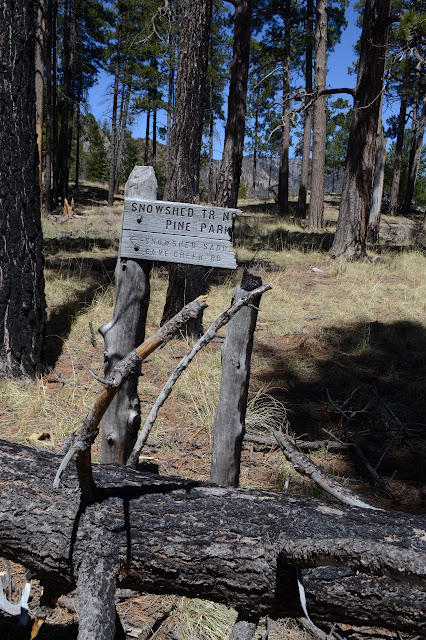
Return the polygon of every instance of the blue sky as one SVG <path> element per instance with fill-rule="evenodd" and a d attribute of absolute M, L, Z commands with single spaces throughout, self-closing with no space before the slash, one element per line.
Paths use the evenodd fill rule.
<path fill-rule="evenodd" d="M 328 57 L 327 84 L 328 88 L 339 87 L 354 87 L 356 82 L 356 76 L 348 74 L 348 69 L 353 63 L 355 57 L 353 48 L 360 36 L 361 31 L 356 25 L 358 14 L 353 8 L 354 0 L 351 0 L 350 5 L 347 9 L 346 16 L 349 26 L 343 31 L 340 43 L 336 45 L 335 49 Z M 89 92 L 88 99 L 91 111 L 99 121 L 110 116 L 111 108 L 110 89 L 112 78 L 101 71 L 98 83 Z M 146 122 L 143 114 L 135 120 L 132 128 L 133 137 L 144 137 Z M 215 157 L 220 158 L 222 153 L 224 126 L 217 124 L 217 138 L 215 142 Z M 398 109 L 399 105 L 387 105 L 385 100 L 383 116 L 384 121 Z M 161 114 L 160 119 L 165 119 L 165 114 Z M 348 95 L 348 101 L 353 100 Z"/>

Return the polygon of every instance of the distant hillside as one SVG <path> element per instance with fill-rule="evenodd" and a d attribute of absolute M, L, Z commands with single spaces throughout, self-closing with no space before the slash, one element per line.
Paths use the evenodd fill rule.
<path fill-rule="evenodd" d="M 247 187 L 247 197 L 268 198 L 276 197 L 278 186 L 279 158 L 258 158 L 257 163 L 255 189 L 253 189 L 253 156 L 244 156 L 243 160 L 242 169 L 241 183 Z M 298 194 L 301 162 L 300 158 L 291 158 L 289 162 L 290 173 L 289 182 L 289 187 L 290 195 L 296 196 Z M 343 169 L 335 178 L 330 174 L 326 172 L 325 179 L 325 191 L 330 192 L 341 193 L 343 181 Z M 200 188 L 207 193 L 208 175 L 208 167 L 203 167 L 200 177 L 201 181 Z M 220 160 L 214 160 L 214 178 L 216 182 Z"/>

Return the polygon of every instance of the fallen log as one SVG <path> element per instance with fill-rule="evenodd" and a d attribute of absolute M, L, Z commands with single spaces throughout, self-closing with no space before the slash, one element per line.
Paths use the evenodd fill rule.
<path fill-rule="evenodd" d="M 359 625 L 368 624 L 421 634 L 426 631 L 425 614 L 426 534 L 424 518 L 403 513 L 366 510 L 300 496 L 285 496 L 268 492 L 215 487 L 187 480 L 143 474 L 132 469 L 111 465 L 94 466 L 94 475 L 99 492 L 97 502 L 90 505 L 81 501 L 76 469 L 73 461 L 58 490 L 52 488 L 59 456 L 0 440 L 0 555 L 24 565 L 40 580 L 52 597 L 66 593 L 78 586 L 81 600 L 78 608 L 82 618 L 90 618 L 90 626 L 78 638 L 114 638 L 114 586 L 152 593 L 173 593 L 221 602 L 234 607 L 246 621 L 256 612 L 261 617 L 303 616 L 297 584 L 297 570 L 302 572 L 309 614 L 314 622 L 333 621 Z"/>

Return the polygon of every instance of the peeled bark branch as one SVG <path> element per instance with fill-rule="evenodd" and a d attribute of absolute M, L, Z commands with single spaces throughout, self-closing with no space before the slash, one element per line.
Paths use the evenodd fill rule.
<path fill-rule="evenodd" d="M 79 482 L 83 497 L 88 503 L 95 500 L 96 489 L 93 479 L 90 456 L 90 448 L 97 436 L 101 419 L 118 390 L 136 369 L 142 361 L 158 347 L 168 342 L 191 318 L 195 318 L 199 312 L 207 307 L 206 296 L 200 296 L 187 305 L 167 323 L 161 327 L 148 339 L 117 364 L 107 382 L 107 386 L 97 398 L 91 410 L 83 422 L 82 428 L 76 437 L 71 448 L 60 466 L 55 478 L 54 485 L 58 489 L 61 474 L 66 467 L 70 458 L 76 451 L 77 455 L 77 466 Z"/>
<path fill-rule="evenodd" d="M 337 621 L 359 625 L 369 624 L 421 634 L 426 631 L 425 616 L 426 531 L 424 517 L 395 512 L 372 511 L 310 498 L 238 489 L 211 487 L 197 482 L 139 473 L 131 469 L 109 465 L 94 467 L 99 501 L 93 505 L 82 504 L 76 481 L 75 465 L 71 464 L 58 492 L 51 487 L 59 459 L 51 453 L 0 441 L 0 555 L 23 564 L 53 593 L 60 595 L 86 583 L 81 574 L 88 567 L 97 568 L 101 578 L 104 566 L 120 587 L 148 593 L 173 593 L 221 602 L 237 609 L 242 620 L 249 620 L 254 611 L 263 617 L 303 616 L 297 586 L 296 569 L 302 570 L 309 615 L 314 622 Z M 96 599 L 96 584 L 87 586 Z"/>
<path fill-rule="evenodd" d="M 274 430 L 274 435 L 286 459 L 290 461 L 298 472 L 303 475 L 307 476 L 321 488 L 344 503 L 351 506 L 360 507 L 368 509 L 377 510 L 377 508 L 365 502 L 354 492 L 349 487 L 344 487 L 333 478 L 314 463 L 309 457 L 298 451 L 297 446 L 293 444 L 289 438 L 279 431 Z"/>
<path fill-rule="evenodd" d="M 146 420 L 133 450 L 127 462 L 127 466 L 135 467 L 140 453 L 148 437 L 157 417 L 158 411 L 170 394 L 175 383 L 186 369 L 196 354 L 214 338 L 218 330 L 223 326 L 244 306 L 249 305 L 251 301 L 271 288 L 270 285 L 264 285 L 249 293 L 235 303 L 218 317 L 204 334 L 196 343 L 191 350 L 179 363 L 175 370 L 169 378 L 162 390 L 150 412 Z"/>

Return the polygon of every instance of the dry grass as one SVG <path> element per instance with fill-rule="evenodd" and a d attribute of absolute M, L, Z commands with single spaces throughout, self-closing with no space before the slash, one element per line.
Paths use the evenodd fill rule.
<path fill-rule="evenodd" d="M 405 426 L 422 422 L 426 353 L 426 259 L 422 251 L 383 252 L 380 261 L 365 263 L 342 263 L 331 260 L 325 251 L 312 248 L 324 246 L 336 220 L 336 207 L 329 202 L 326 208 L 327 226 L 325 234 L 308 234 L 299 227 L 274 218 L 268 208 L 252 203 L 237 226 L 237 256 L 273 287 L 262 299 L 255 338 L 250 395 L 246 424 L 248 430 L 258 432 L 273 427 L 305 437 L 319 438 L 323 427 L 339 432 L 342 423 L 327 399 L 327 391 L 335 403 L 342 402 L 359 386 L 359 403 L 371 389 L 387 402 L 386 406 Z M 89 367 L 102 374 L 103 362 L 102 340 L 99 336 L 97 348 L 92 345 L 89 321 L 95 330 L 112 316 L 114 290 L 112 269 L 95 271 L 87 260 L 101 261 L 114 254 L 120 226 L 120 207 L 109 209 L 90 201 L 82 208 L 85 218 L 61 225 L 44 219 L 45 236 L 65 240 L 59 252 L 47 254 L 61 260 L 59 266 L 46 269 L 46 293 L 48 305 L 48 347 L 55 369 L 28 387 L 11 380 L 0 381 L 0 437 L 56 448 L 69 432 L 79 427 L 100 387 L 88 374 Z M 161 472 L 208 480 L 213 423 L 219 393 L 221 340 L 201 351 L 175 387 L 167 404 L 161 409 L 146 456 L 159 460 Z M 167 624 L 183 638 L 218 640 L 227 636 L 236 615 L 209 603 L 176 598 Z M 248 448 L 243 451 L 241 486 L 281 490 L 289 474 L 291 491 L 315 496 L 319 492 L 311 482 L 300 477 L 276 450 L 257 452 Z M 144 420 L 167 378 L 190 347 L 184 340 L 176 340 L 154 353 L 145 364 L 139 386 Z M 369 499 L 384 500 L 380 495 L 374 495 L 346 456 L 333 455 L 325 448 L 314 455 L 323 467 L 354 488 L 369 493 Z M 209 291 L 209 306 L 204 315 L 205 328 L 230 304 L 233 288 L 241 279 L 241 270 L 218 276 Z M 158 328 L 168 283 L 164 267 L 153 268 L 147 336 Z M 409 470 L 400 469 L 395 479 L 408 508 L 415 508 L 420 496 L 410 475 L 416 472 L 416 456 L 401 449 Z M 301 631 L 286 620 L 274 627 L 269 638 L 301 638 Z M 383 473 L 390 476 L 399 460 L 397 454 Z M 32 440 L 33 434 L 49 433 L 47 441 Z M 78 243 L 67 249 L 69 238 Z M 161 627 L 154 637 L 162 638 Z"/>

